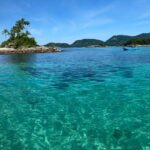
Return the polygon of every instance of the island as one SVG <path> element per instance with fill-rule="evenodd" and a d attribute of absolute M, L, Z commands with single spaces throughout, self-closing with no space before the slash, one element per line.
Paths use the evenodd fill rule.
<path fill-rule="evenodd" d="M 1 43 L 0 48 L 0 54 L 19 54 L 38 53 L 57 52 L 61 52 L 63 51 L 59 49 L 62 48 L 97 48 L 111 46 L 134 46 L 132 47 L 139 46 L 150 46 L 150 33 L 143 33 L 135 36 L 123 35 L 115 35 L 108 39 L 109 40 L 104 41 L 97 39 L 85 39 L 77 40 L 71 44 L 65 43 L 59 43 L 51 42 L 43 46 L 39 46 L 36 41 L 34 37 L 32 37 L 30 32 L 25 28 L 29 25 L 30 25 L 30 22 L 25 20 L 23 17 L 22 19 L 18 20 L 15 24 L 10 30 L 6 29 L 3 30 L 2 34 L 5 35 L 5 36 L 7 40 Z"/>
<path fill-rule="evenodd" d="M 108 46 L 119 46 L 134 45 L 132 46 L 137 45 L 135 46 L 142 45 L 146 45 L 148 44 L 149 46 L 149 42 L 148 42 L 150 38 L 150 33 L 143 33 L 135 36 L 123 35 L 115 35 L 113 36 L 104 43 Z"/>
<path fill-rule="evenodd" d="M 128 46 L 150 46 L 150 33 L 143 33 L 135 36 L 123 35 L 115 35 L 108 39 L 109 40 L 104 41 L 96 39 L 85 39 L 77 40 L 71 44 L 65 43 L 59 43 L 51 42 L 45 45 L 45 47 L 49 47 L 66 48 L 84 48 L 82 47 L 89 48 L 94 48 L 99 47 L 97 48 L 104 47 L 109 47 L 113 46 L 117 47 L 130 45 Z"/>
<path fill-rule="evenodd" d="M 77 40 L 71 44 L 65 43 L 57 43 L 51 42 L 45 45 L 47 47 L 55 47 L 68 48 L 72 48 L 77 47 L 75 48 L 79 47 L 77 48 L 81 47 L 80 48 L 84 47 L 88 47 L 86 48 L 91 47 L 89 48 L 94 47 L 105 47 L 105 42 L 101 41 L 103 40 L 91 39 L 80 39 L 82 40 Z"/>
<path fill-rule="evenodd" d="M 21 54 L 38 53 L 56 52 L 60 52 L 63 51 L 56 48 L 52 47 L 38 46 L 36 41 L 35 38 L 31 37 L 31 35 L 29 31 L 25 30 L 25 27 L 29 25 L 30 23 L 31 22 L 27 21 L 23 18 L 19 20 L 18 19 L 15 24 L 10 30 L 6 29 L 3 30 L 2 34 L 4 34 L 7 38 L 7 40 L 1 43 L 0 48 L 0 54 Z"/>

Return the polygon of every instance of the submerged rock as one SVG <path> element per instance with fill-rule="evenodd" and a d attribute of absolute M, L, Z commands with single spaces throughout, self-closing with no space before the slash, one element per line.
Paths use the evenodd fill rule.
<path fill-rule="evenodd" d="M 127 139 L 128 137 L 128 139 L 132 137 L 132 132 L 128 130 L 124 130 L 124 134 Z"/>
<path fill-rule="evenodd" d="M 112 134 L 115 139 L 119 140 L 122 136 L 123 134 L 121 130 L 120 129 L 116 129 L 112 132 L 114 133 Z"/>

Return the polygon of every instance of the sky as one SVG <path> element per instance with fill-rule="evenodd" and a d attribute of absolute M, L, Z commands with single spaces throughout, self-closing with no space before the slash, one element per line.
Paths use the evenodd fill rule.
<path fill-rule="evenodd" d="M 150 32 L 150 0 L 0 0 L 0 32 L 5 28 L 10 29 L 12 25 L 14 25 L 15 21 L 21 18 L 25 18 L 27 20 L 31 23 L 28 29 L 31 33 L 36 39 L 39 44 L 46 44 L 50 42 L 66 42 L 71 43 L 79 39 L 88 38 L 104 40 L 104 41 L 108 39 L 113 35 L 123 34 L 128 35 L 136 35 L 142 33 L 146 33 Z M 0 43 L 7 38 L 3 35 L 0 35 Z"/>

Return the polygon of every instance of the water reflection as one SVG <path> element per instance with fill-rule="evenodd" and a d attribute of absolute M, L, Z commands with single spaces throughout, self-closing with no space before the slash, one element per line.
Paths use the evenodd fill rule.
<path fill-rule="evenodd" d="M 15 54 L 11 55 L 0 55 L 0 61 L 2 65 L 3 63 L 6 64 L 13 64 L 28 63 L 32 63 L 36 62 L 37 56 L 36 58 L 36 54 L 20 54 L 16 55 Z"/>
<path fill-rule="evenodd" d="M 31 63 L 35 62 L 36 58 L 36 55 L 34 54 L 21 54 L 19 55 L 10 55 L 4 56 L 7 58 L 5 58 L 7 62 L 15 64 L 22 63 Z"/>
<path fill-rule="evenodd" d="M 36 55 L 34 54 L 22 54 L 18 55 L 9 55 L 5 56 L 5 60 L 9 63 L 17 65 L 16 69 L 14 70 L 19 73 L 20 72 L 22 76 L 22 72 L 27 72 L 33 76 L 37 76 L 41 74 L 40 73 L 38 67 L 36 67 L 34 66 L 36 61 Z"/>

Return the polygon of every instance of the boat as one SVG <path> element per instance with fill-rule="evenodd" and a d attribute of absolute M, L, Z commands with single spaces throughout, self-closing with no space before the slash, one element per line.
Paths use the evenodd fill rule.
<path fill-rule="evenodd" d="M 123 51 L 133 50 L 137 50 L 137 48 L 135 47 L 123 47 Z"/>
<path fill-rule="evenodd" d="M 126 51 L 129 49 L 125 47 L 124 48 L 123 46 L 123 50 Z"/>

